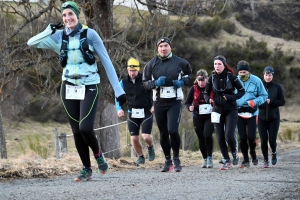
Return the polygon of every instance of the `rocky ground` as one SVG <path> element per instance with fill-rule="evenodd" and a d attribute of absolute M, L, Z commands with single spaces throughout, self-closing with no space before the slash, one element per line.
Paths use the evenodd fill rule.
<path fill-rule="evenodd" d="M 279 157 L 278 164 L 267 169 L 262 169 L 262 157 L 259 156 L 260 163 L 256 166 L 251 165 L 250 168 L 241 169 L 236 166 L 227 171 L 223 171 L 219 170 L 220 164 L 215 160 L 214 169 L 202 169 L 199 164 L 190 166 L 183 162 L 183 172 L 177 173 L 173 172 L 165 173 L 160 172 L 160 166 L 154 164 L 154 167 L 125 170 L 118 171 L 112 170 L 107 175 L 94 174 L 93 180 L 87 182 L 77 183 L 73 182 L 74 175 L 59 176 L 48 178 L 25 179 L 0 181 L 0 199 L 46 199 L 146 199 L 249 199 L 300 199 L 300 150 L 295 150 L 282 153 Z"/>

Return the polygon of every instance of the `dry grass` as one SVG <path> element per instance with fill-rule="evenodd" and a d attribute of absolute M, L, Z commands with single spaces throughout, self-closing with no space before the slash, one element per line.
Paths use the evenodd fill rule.
<path fill-rule="evenodd" d="M 8 153 L 9 159 L 2 159 L 0 165 L 0 180 L 4 180 L 10 178 L 50 177 L 71 174 L 77 174 L 81 169 L 81 162 L 74 146 L 74 142 L 72 137 L 68 139 L 68 154 L 61 159 L 56 159 L 54 156 L 54 136 L 53 128 L 57 127 L 60 133 L 63 132 L 70 134 L 70 126 L 67 124 L 62 124 L 51 122 L 43 124 L 28 120 L 24 123 L 10 123 L 6 122 L 4 126 L 6 133 Z M 296 112 L 300 107 L 293 104 L 281 108 L 281 118 L 288 120 L 281 122 L 281 124 L 278 138 L 283 137 L 286 131 L 291 129 L 292 135 L 292 140 L 287 139 L 283 141 L 278 140 L 278 151 L 281 152 L 299 149 L 300 144 L 296 133 L 300 132 L 300 123 L 295 121 L 298 116 Z M 121 149 L 122 153 L 124 156 L 119 159 L 107 159 L 111 167 L 111 171 L 117 171 L 132 170 L 138 168 L 159 170 L 162 166 L 164 162 L 164 157 L 159 142 L 157 127 L 154 124 L 154 138 L 157 156 L 157 158 L 152 162 L 147 161 L 145 165 L 141 166 L 136 166 L 133 162 L 137 159 L 130 157 L 130 147 L 125 147 Z M 38 155 L 27 147 L 25 152 L 20 150 L 20 142 L 26 144 L 26 135 L 35 135 L 50 135 L 52 136 L 47 143 L 50 152 L 47 159 L 43 159 Z M 199 151 L 194 152 L 181 150 L 180 154 L 183 166 L 198 165 L 202 163 L 202 157 Z M 121 146 L 125 146 L 129 143 L 126 137 L 128 137 L 126 124 L 120 125 L 121 141 Z M 221 157 L 220 152 L 214 152 L 213 156 L 215 165 Z M 96 171 L 96 164 L 95 159 L 91 158 L 94 171 Z M 258 145 L 256 154 L 261 155 L 260 148 Z M 146 147 L 144 149 L 145 155 L 147 155 Z"/>

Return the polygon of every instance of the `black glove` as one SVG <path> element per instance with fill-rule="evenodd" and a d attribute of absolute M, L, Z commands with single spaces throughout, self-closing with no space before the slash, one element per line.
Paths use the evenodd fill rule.
<path fill-rule="evenodd" d="M 120 96 L 116 98 L 120 105 L 121 107 L 125 102 L 126 104 L 126 96 L 127 95 L 124 94 L 120 95 Z"/>
<path fill-rule="evenodd" d="M 53 29 L 52 34 L 54 34 L 55 33 L 57 29 L 59 29 L 63 27 L 63 23 L 62 25 L 60 21 L 59 23 L 55 24 L 50 24 L 52 31 Z"/>

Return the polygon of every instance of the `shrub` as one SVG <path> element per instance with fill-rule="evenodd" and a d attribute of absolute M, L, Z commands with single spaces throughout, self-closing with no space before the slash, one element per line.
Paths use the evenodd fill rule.
<path fill-rule="evenodd" d="M 230 34 L 234 34 L 236 30 L 236 28 L 235 24 L 228 20 L 223 20 L 225 21 L 222 21 L 223 30 Z"/>
<path fill-rule="evenodd" d="M 234 15 L 236 20 L 239 21 L 241 20 L 241 15 L 239 13 L 235 13 L 235 15 Z"/>

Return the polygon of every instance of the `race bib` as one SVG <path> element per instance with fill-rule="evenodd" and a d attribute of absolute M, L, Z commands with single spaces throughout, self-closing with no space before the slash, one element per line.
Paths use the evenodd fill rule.
<path fill-rule="evenodd" d="M 163 98 L 172 98 L 176 97 L 176 92 L 174 87 L 172 86 L 168 87 L 160 87 L 160 97 Z"/>
<path fill-rule="evenodd" d="M 214 123 L 220 123 L 220 115 L 222 115 L 216 112 L 211 112 L 211 122 Z"/>
<path fill-rule="evenodd" d="M 202 104 L 200 105 L 199 106 L 199 114 L 210 114 L 212 112 L 212 108 L 211 104 Z"/>
<path fill-rule="evenodd" d="M 251 113 L 247 112 L 242 112 L 237 114 L 239 115 L 237 116 L 243 117 L 241 118 L 247 119 L 251 118 L 253 115 Z"/>
<path fill-rule="evenodd" d="M 83 100 L 85 96 L 85 87 L 84 85 L 78 86 L 66 85 L 66 93 L 65 98 L 68 99 L 79 100 Z"/>
<path fill-rule="evenodd" d="M 145 116 L 144 109 L 140 109 L 132 108 L 132 112 L 131 117 L 134 118 L 144 118 Z"/>

